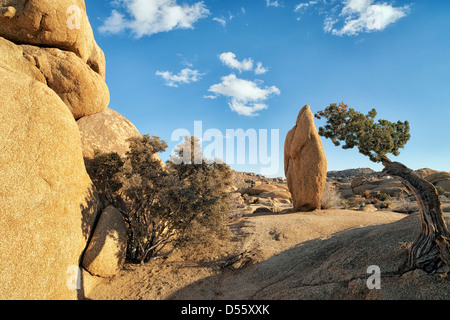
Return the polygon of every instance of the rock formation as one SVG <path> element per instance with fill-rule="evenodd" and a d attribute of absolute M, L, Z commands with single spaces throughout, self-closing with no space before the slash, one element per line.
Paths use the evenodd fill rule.
<path fill-rule="evenodd" d="M 99 74 L 104 78 L 105 74 L 105 61 L 103 52 L 96 43 L 94 37 L 92 29 L 87 16 L 84 0 L 61 0 L 57 1 L 47 0 L 0 0 L 0 36 L 18 44 L 28 44 L 46 47 L 50 47 L 72 52 L 82 59 L 90 68 Z"/>
<path fill-rule="evenodd" d="M 320 138 L 314 123 L 314 117 L 310 109 L 309 105 L 305 105 L 299 112 L 295 126 L 287 133 L 284 150 L 284 166 L 288 187 L 292 195 L 294 210 L 301 211 L 312 211 L 320 207 L 322 193 L 325 186 L 327 173 L 327 163 L 326 158 Z"/>
<path fill-rule="evenodd" d="M 76 119 L 104 111 L 108 105 L 110 97 L 108 89 L 104 79 L 100 74 L 95 71 L 80 58 L 72 52 L 65 51 L 55 48 L 40 48 L 35 46 L 23 45 L 23 53 L 27 59 L 33 62 L 45 78 L 47 86 L 57 93 L 70 110 Z"/>
<path fill-rule="evenodd" d="M 105 111 L 89 116 L 84 117 L 78 120 L 77 123 L 80 131 L 83 150 L 83 156 L 86 158 L 92 158 L 96 149 L 97 149 L 105 153 L 116 152 L 123 158 L 128 150 L 129 144 L 127 140 L 134 137 L 140 137 L 141 135 L 135 126 L 128 120 L 117 112 L 109 108 L 108 107 Z"/>
<path fill-rule="evenodd" d="M 125 261 L 125 257 L 127 244 L 127 232 L 125 223 L 120 212 L 114 206 L 108 206 L 102 213 L 93 233 L 92 238 L 84 254 L 82 264 L 85 269 L 94 275 L 102 277 L 110 277 L 116 275 L 121 269 Z"/>
<path fill-rule="evenodd" d="M 86 14 L 83 0 L 66 1 L 34 0 L 0 0 L 0 150 L 0 166 L 2 170 L 0 177 L 0 259 L 2 266 L 0 273 L 0 299 L 72 299 L 83 298 L 85 294 L 82 277 L 85 272 L 80 269 L 83 254 L 101 209 L 101 204 L 84 165 L 80 133 L 75 119 L 103 111 L 109 105 L 109 91 L 104 81 L 105 73 L 105 62 L 103 53 L 96 43 Z"/>
<path fill-rule="evenodd" d="M 117 112 L 109 108 L 102 112 L 81 118 L 77 122 L 81 137 L 83 156 L 86 160 L 93 158 L 96 150 L 106 153 L 110 153 L 115 152 L 124 159 L 129 148 L 129 138 L 143 137 L 133 123 Z M 152 159 L 159 161 L 162 167 L 165 168 L 165 163 L 160 159 L 159 155 L 155 153 Z M 88 172 L 90 172 L 89 162 L 85 162 L 87 167 Z"/>
<path fill-rule="evenodd" d="M 15 70 L 14 65 L 26 66 L 26 58 L 10 63 L 0 62 L 0 100 L 2 104 L 0 111 L 0 166 L 2 170 L 0 177 L 0 260 L 2 264 L 0 287 L 0 299 L 64 299 L 77 298 L 78 294 L 77 290 L 69 290 L 66 285 L 68 267 L 78 266 L 81 253 L 84 248 L 97 212 L 96 201 L 91 182 L 86 172 L 82 158 L 80 137 L 76 123 L 68 108 L 55 92 L 45 85 L 29 76 L 34 72 L 32 67 L 24 73 L 20 68 Z M 1 51 L 12 45 L 2 38 L 0 42 Z"/>

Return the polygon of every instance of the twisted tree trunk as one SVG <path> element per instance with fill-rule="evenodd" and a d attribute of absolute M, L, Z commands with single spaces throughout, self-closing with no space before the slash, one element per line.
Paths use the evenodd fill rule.
<path fill-rule="evenodd" d="M 419 237 L 413 243 L 409 249 L 407 262 L 403 267 L 403 271 L 411 270 L 418 268 L 430 273 L 434 272 L 445 265 L 450 269 L 450 233 L 444 219 L 438 194 L 434 186 L 426 180 L 421 178 L 414 172 L 399 162 L 393 162 L 384 155 L 381 162 L 385 168 L 380 175 L 385 176 L 390 176 L 399 179 L 414 196 L 418 203 L 421 219 L 421 229 Z"/>

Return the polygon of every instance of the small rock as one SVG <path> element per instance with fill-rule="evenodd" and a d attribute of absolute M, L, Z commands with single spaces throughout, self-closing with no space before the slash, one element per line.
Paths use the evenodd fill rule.
<path fill-rule="evenodd" d="M 273 213 L 273 212 L 270 208 L 266 207 L 260 207 L 256 208 L 253 212 L 254 213 Z"/>
<path fill-rule="evenodd" d="M 114 206 L 109 206 L 102 212 L 89 244 L 83 258 L 83 267 L 92 274 L 101 277 L 110 277 L 119 273 L 125 261 L 125 257 L 127 242 L 127 230 L 121 213 Z"/>

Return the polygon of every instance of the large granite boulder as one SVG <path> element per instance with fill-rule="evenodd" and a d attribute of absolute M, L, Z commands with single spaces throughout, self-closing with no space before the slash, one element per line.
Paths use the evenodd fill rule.
<path fill-rule="evenodd" d="M 327 162 L 320 137 L 314 123 L 314 117 L 310 109 L 309 105 L 305 105 L 299 112 L 295 126 L 288 132 L 285 140 L 284 155 L 284 168 L 288 186 L 293 199 L 293 209 L 299 211 L 311 211 L 320 208 L 322 193 L 325 186 L 327 174 Z"/>
<path fill-rule="evenodd" d="M 426 180 L 430 182 L 437 187 L 439 187 L 443 188 L 446 192 L 450 192 L 450 173 L 448 172 L 443 171 L 439 171 L 431 174 L 425 177 Z"/>
<path fill-rule="evenodd" d="M 110 98 L 108 88 L 103 77 L 92 69 L 79 57 L 75 53 L 54 48 L 42 48 L 35 46 L 27 45 L 23 45 L 23 51 L 26 58 L 35 64 L 45 78 L 47 86 L 57 93 L 72 113 L 75 119 L 101 112 L 107 108 Z"/>
<path fill-rule="evenodd" d="M 85 297 L 84 274 L 80 263 L 98 213 L 101 209 L 101 203 L 84 166 L 80 134 L 74 118 L 101 111 L 107 107 L 109 96 L 104 80 L 105 64 L 103 53 L 96 43 L 86 14 L 83 0 L 66 1 L 36 0 L 0 0 L 0 150 L 0 166 L 2 170 L 0 177 L 0 259 L 2 266 L 0 273 L 0 299 L 76 299 Z"/>
<path fill-rule="evenodd" d="M 0 36 L 18 44 L 27 44 L 57 48 L 75 53 L 78 56 L 94 70 L 103 77 L 105 76 L 105 60 L 103 51 L 98 46 L 94 38 L 93 32 L 86 13 L 85 0 L 0 0 Z"/>
<path fill-rule="evenodd" d="M 34 69 L 25 70 L 28 62 L 24 57 L 14 56 L 15 50 L 12 50 L 10 65 L 0 58 L 0 145 L 0 166 L 2 170 L 0 177 L 0 259 L 2 266 L 0 273 L 0 299 L 74 299 L 83 297 L 83 287 L 81 282 L 75 287 L 68 286 L 68 271 L 78 268 L 81 255 L 91 231 L 98 209 L 99 204 L 83 162 L 79 132 L 75 120 L 66 106 L 56 93 L 41 82 L 33 79 Z M 1 40 L 0 52 L 7 51 L 11 45 Z"/>
<path fill-rule="evenodd" d="M 83 149 L 83 156 L 88 159 L 93 158 L 96 149 L 105 153 L 109 153 L 114 152 L 124 157 L 129 149 L 129 143 L 128 139 L 136 137 L 141 137 L 140 133 L 133 123 L 114 110 L 108 108 L 104 111 L 90 116 L 83 117 L 77 121 L 81 137 Z"/>

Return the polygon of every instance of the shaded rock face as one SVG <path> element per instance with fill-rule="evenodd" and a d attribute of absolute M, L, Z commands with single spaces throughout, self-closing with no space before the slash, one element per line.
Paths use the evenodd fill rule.
<path fill-rule="evenodd" d="M 309 105 L 305 105 L 299 112 L 295 126 L 287 133 L 284 150 L 284 166 L 287 183 L 293 199 L 293 204 L 294 210 L 301 211 L 312 211 L 320 207 L 322 193 L 325 186 L 327 173 L 327 163 L 326 158 L 320 138 L 314 123 L 314 117 L 310 109 Z"/>
<path fill-rule="evenodd" d="M 399 180 L 393 179 L 377 179 L 375 178 L 369 179 L 362 177 L 357 177 L 352 180 L 350 185 L 352 190 L 355 195 L 361 195 L 365 192 L 369 192 L 371 194 L 381 193 L 385 193 L 391 196 L 397 196 L 397 195 L 407 191 L 403 184 Z"/>
<path fill-rule="evenodd" d="M 102 212 L 91 239 L 83 257 L 83 267 L 93 275 L 104 277 L 111 277 L 119 273 L 125 261 L 127 242 L 127 232 L 125 223 L 121 214 L 114 206 L 109 206 Z"/>

